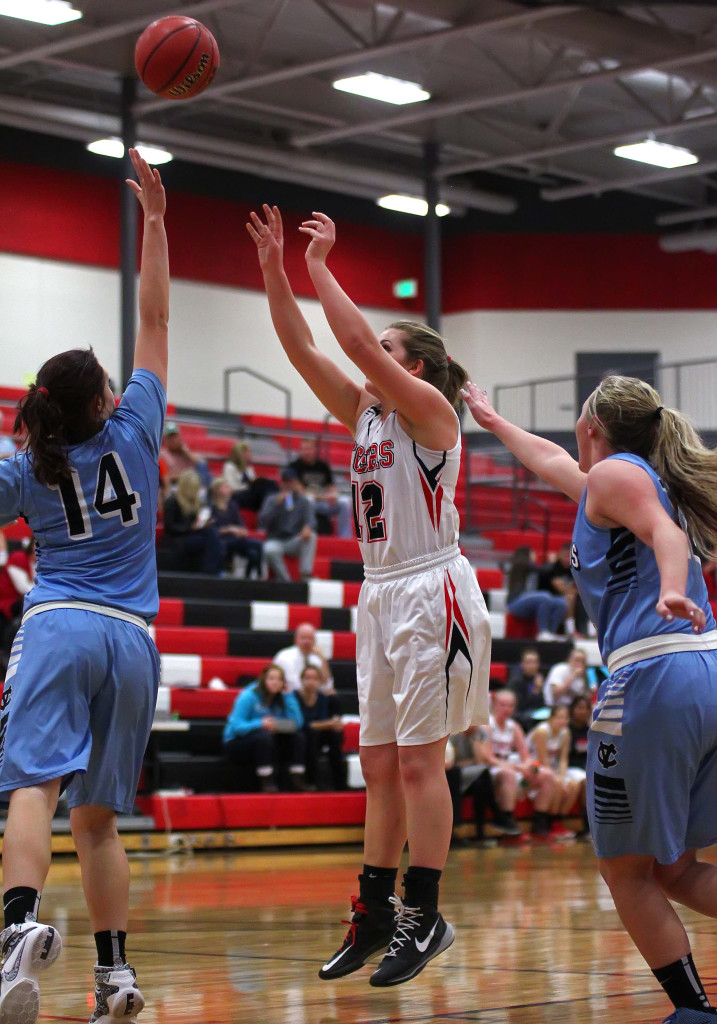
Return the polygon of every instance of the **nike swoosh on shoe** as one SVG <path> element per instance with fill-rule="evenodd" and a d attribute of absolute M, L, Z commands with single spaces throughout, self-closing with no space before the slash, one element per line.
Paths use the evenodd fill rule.
<path fill-rule="evenodd" d="M 428 935 L 425 940 L 419 942 L 418 938 L 414 939 L 417 950 L 422 953 L 425 952 L 435 932 L 437 926 L 439 922 L 440 918 L 434 923 L 433 927 Z"/>
<path fill-rule="evenodd" d="M 328 970 L 332 968 L 352 947 L 349 946 L 345 949 L 341 951 L 330 961 L 323 966 L 322 970 Z"/>
<path fill-rule="evenodd" d="M 13 966 L 8 970 L 4 964 L 1 975 L 3 981 L 10 983 L 14 981 L 19 971 L 22 956 L 22 952 L 29 936 L 29 933 L 22 937 L 13 950 L 10 956 L 11 960 L 14 956 L 15 960 Z"/>

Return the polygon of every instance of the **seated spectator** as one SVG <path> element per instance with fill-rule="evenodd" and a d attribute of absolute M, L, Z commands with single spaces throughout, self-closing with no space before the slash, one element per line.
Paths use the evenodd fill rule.
<path fill-rule="evenodd" d="M 223 730 L 224 753 L 229 760 L 239 765 L 253 767 L 260 792 L 277 792 L 279 787 L 287 782 L 293 791 L 305 791 L 306 742 L 301 711 L 295 695 L 284 692 L 285 681 L 282 669 L 272 663 L 263 670 L 257 682 L 246 687 L 238 696 Z"/>
<path fill-rule="evenodd" d="M 517 824 L 512 824 L 504 819 L 504 815 L 496 801 L 491 774 L 487 765 L 479 761 L 476 740 L 478 733 L 477 727 L 471 727 L 464 732 L 450 736 L 447 748 L 448 756 L 446 772 L 453 804 L 454 828 L 461 823 L 463 798 L 468 795 L 472 798 L 474 819 L 476 830 L 476 840 L 479 845 L 494 845 L 495 840 L 486 839 L 485 830 L 485 810 L 490 808 L 492 815 L 491 826 L 495 832 L 508 836 L 518 836 L 523 833 Z M 454 845 L 459 845 L 456 839 Z"/>
<path fill-rule="evenodd" d="M 211 473 L 205 460 L 198 454 L 190 450 L 182 438 L 178 424 L 171 421 L 165 424 L 163 443 L 160 452 L 167 469 L 167 473 L 170 484 L 175 485 L 183 472 L 193 470 L 197 472 L 204 487 L 208 487 L 211 481 Z"/>
<path fill-rule="evenodd" d="M 351 501 L 347 496 L 339 494 L 334 482 L 332 470 L 327 462 L 319 458 L 317 441 L 313 439 L 303 439 L 300 443 L 300 456 L 288 464 L 296 473 L 305 491 L 314 500 L 319 533 L 335 534 L 339 537 L 346 538 L 354 536 Z"/>
<path fill-rule="evenodd" d="M 298 556 L 301 578 L 308 579 L 312 574 L 316 550 L 315 513 L 312 501 L 303 494 L 301 486 L 294 471 L 287 467 L 282 472 L 279 493 L 268 495 L 259 513 L 258 526 L 265 530 L 267 538 L 264 545 L 264 556 L 267 564 L 277 579 L 288 582 L 290 578 L 284 559 L 285 555 Z"/>
<path fill-rule="evenodd" d="M 572 773 L 568 765 L 570 739 L 568 706 L 562 705 L 552 706 L 549 719 L 536 726 L 527 736 L 528 748 L 536 763 L 551 769 L 555 777 L 555 786 L 552 804 L 550 810 L 552 818 L 550 832 L 551 838 L 562 840 L 574 838 L 575 834 L 564 826 L 564 818 L 570 813 L 576 802 L 582 781 Z"/>
<path fill-rule="evenodd" d="M 279 665 L 284 672 L 287 691 L 295 691 L 301 688 L 301 674 L 305 667 L 312 666 L 317 668 L 321 677 L 320 689 L 323 693 L 330 694 L 334 692 L 333 680 L 331 676 L 329 664 L 317 643 L 315 627 L 307 622 L 298 624 L 294 634 L 294 645 L 282 649 L 274 656 L 273 663 Z"/>
<path fill-rule="evenodd" d="M 164 543 L 175 552 L 180 570 L 187 571 L 199 571 L 216 576 L 221 572 L 224 555 L 222 542 L 217 527 L 211 520 L 211 509 L 203 503 L 201 481 L 197 473 L 191 469 L 180 474 L 175 492 L 166 499 L 164 510 Z"/>
<path fill-rule="evenodd" d="M 499 823 L 517 828 L 514 814 L 520 788 L 526 789 L 533 802 L 532 834 L 537 837 L 549 836 L 551 822 L 550 811 L 556 779 L 550 769 L 535 763 L 530 755 L 524 733 L 517 721 L 513 720 L 516 704 L 515 693 L 506 689 L 494 692 L 492 700 L 493 712 L 488 726 L 482 727 L 479 733 L 478 759 L 489 766 L 500 811 Z"/>
<path fill-rule="evenodd" d="M 516 700 L 516 712 L 515 717 L 525 732 L 529 731 L 538 719 L 546 716 L 544 693 L 544 677 L 540 669 L 540 659 L 539 652 L 534 648 L 525 648 L 521 653 L 521 660 L 519 666 L 512 671 L 507 682 L 507 688 L 515 694 Z"/>
<path fill-rule="evenodd" d="M 580 648 L 574 648 L 570 653 L 566 662 L 559 662 L 551 668 L 546 679 L 543 691 L 546 706 L 551 707 L 562 705 L 569 707 L 576 696 L 590 693 L 591 685 L 588 677 L 587 654 Z"/>
<path fill-rule="evenodd" d="M 571 561 L 571 542 L 565 542 L 559 549 L 554 560 L 540 569 L 539 587 L 565 599 L 567 603 L 567 611 L 564 623 L 564 632 L 567 637 L 577 636 L 584 637 L 590 633 L 590 625 L 587 613 L 582 603 L 572 574 Z"/>
<path fill-rule="evenodd" d="M 230 562 L 236 554 L 246 560 L 245 579 L 262 577 L 262 542 L 250 536 L 238 506 L 232 496 L 231 489 L 224 478 L 218 478 L 212 482 L 209 489 L 212 513 L 212 520 L 218 531 L 222 542 L 224 563 Z"/>
<path fill-rule="evenodd" d="M 573 776 L 582 782 L 582 786 L 578 796 L 581 803 L 583 824 L 578 834 L 579 839 L 590 837 L 590 829 L 586 805 L 586 771 L 589 729 L 592 721 L 592 703 L 589 697 L 584 695 L 575 697 L 570 705 L 569 716 L 570 746 L 568 756 L 568 766 Z"/>
<path fill-rule="evenodd" d="M 278 486 L 275 481 L 262 477 L 258 477 L 252 463 L 252 454 L 251 447 L 248 441 L 243 440 L 233 443 L 229 459 L 223 464 L 222 475 L 231 488 L 232 496 L 237 503 L 239 507 L 253 511 L 258 511 L 267 495 L 277 491 Z"/>
<path fill-rule="evenodd" d="M 24 596 L 31 590 L 35 583 L 36 562 L 34 538 L 25 538 L 20 549 L 9 555 L 4 535 L 0 531 L 0 638 L 3 651 L 8 654 L 14 638 L 19 626 L 23 608 Z"/>
<path fill-rule="evenodd" d="M 564 622 L 567 614 L 568 604 L 565 597 L 540 588 L 540 575 L 533 550 L 528 546 L 521 546 L 515 549 L 508 572 L 508 590 L 506 608 L 509 613 L 519 619 L 535 619 L 537 623 L 537 639 L 541 641 L 557 639 L 557 632 Z"/>
<path fill-rule="evenodd" d="M 302 669 L 300 680 L 301 688 L 294 692 L 301 710 L 306 741 L 306 780 L 308 785 L 316 788 L 318 781 L 317 769 L 321 752 L 327 752 L 331 782 L 331 790 L 342 791 L 347 788 L 347 768 L 343 750 L 343 724 L 338 705 L 338 698 L 334 695 L 328 695 L 320 691 L 322 676 L 320 670 L 311 664 Z"/>

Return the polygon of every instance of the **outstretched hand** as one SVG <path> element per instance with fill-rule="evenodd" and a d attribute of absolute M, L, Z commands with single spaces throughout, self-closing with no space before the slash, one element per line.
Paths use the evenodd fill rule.
<path fill-rule="evenodd" d="M 336 240 L 335 224 L 329 217 L 322 213 L 314 211 L 311 215 L 314 219 L 303 222 L 299 229 L 303 233 L 309 235 L 311 240 L 306 252 L 307 261 L 312 259 L 324 262 Z"/>
<path fill-rule="evenodd" d="M 283 227 L 281 215 L 278 207 L 263 204 L 263 211 L 266 220 L 265 224 L 255 212 L 251 212 L 251 223 L 246 223 L 247 231 L 256 244 L 261 268 L 274 266 L 281 267 L 283 260 Z"/>
<path fill-rule="evenodd" d="M 134 193 L 142 206 L 145 217 L 156 216 L 163 217 L 166 209 L 166 202 L 165 193 L 160 174 L 157 168 L 152 169 L 136 149 L 130 148 L 129 154 L 139 182 L 129 179 L 125 180 Z"/>
<path fill-rule="evenodd" d="M 461 396 L 476 422 L 481 426 L 487 429 L 491 429 L 491 420 L 495 415 L 495 411 L 489 399 L 485 389 L 481 389 L 471 381 L 466 381 L 465 386 L 460 391 Z"/>
<path fill-rule="evenodd" d="M 669 622 L 676 618 L 685 619 L 691 622 L 693 633 L 703 632 L 706 622 L 705 612 L 691 600 L 684 595 L 677 592 L 668 592 L 661 596 L 656 606 L 657 613 Z"/>

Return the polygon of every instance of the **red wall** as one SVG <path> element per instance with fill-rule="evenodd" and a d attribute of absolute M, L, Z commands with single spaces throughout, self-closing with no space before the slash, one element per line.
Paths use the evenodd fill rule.
<path fill-rule="evenodd" d="M 612 309 L 717 309 L 717 256 L 696 252 L 669 254 L 660 251 L 657 235 L 529 235 L 503 234 L 453 236 L 444 242 L 443 288 L 445 313 L 483 309 L 589 310 Z M 109 179 L 21 164 L 0 163 L 0 251 L 115 268 L 119 258 L 119 183 Z M 167 219 L 172 273 L 175 277 L 236 287 L 262 289 L 261 276 L 253 247 L 244 228 L 250 209 L 246 204 L 183 193 L 169 194 Z M 423 249 L 421 236 L 347 223 L 339 225 L 339 241 L 330 263 L 341 284 L 359 305 L 413 312 L 422 303 L 394 299 L 390 288 L 395 280 L 412 277 L 422 280 Z M 297 232 L 300 217 L 290 212 L 285 217 L 287 270 L 298 295 L 314 295 L 304 264 L 305 237 Z"/>

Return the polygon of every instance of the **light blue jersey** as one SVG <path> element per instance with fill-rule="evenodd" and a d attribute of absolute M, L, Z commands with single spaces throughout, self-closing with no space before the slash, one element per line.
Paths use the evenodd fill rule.
<path fill-rule="evenodd" d="M 158 461 L 166 402 L 165 390 L 155 374 L 142 368 L 133 373 L 119 406 L 96 436 L 69 449 L 72 477 L 58 488 L 40 484 L 33 475 L 31 460 L 25 452 L 0 462 L 0 526 L 24 516 L 37 540 L 37 583 L 25 599 L 25 609 L 52 601 L 82 601 L 117 608 L 151 621 L 158 613 L 158 601 L 155 541 L 159 479 Z"/>
<path fill-rule="evenodd" d="M 597 629 L 600 650 L 604 662 L 618 648 L 644 638 L 673 633 L 692 633 L 690 622 L 676 618 L 669 622 L 655 611 L 660 591 L 660 577 L 654 551 L 624 527 L 599 527 L 589 522 L 585 513 L 586 491 L 580 501 L 573 534 L 571 558 L 573 576 L 586 610 Z M 699 560 L 694 556 L 690 558 L 686 594 L 696 604 L 704 610 L 706 617 L 705 631 L 715 629 L 715 622 L 709 602 Z M 608 457 L 630 462 L 644 470 L 652 480 L 662 505 L 672 520 L 677 520 L 674 509 L 664 486 L 655 471 L 645 460 L 633 454 L 619 453 Z"/>

